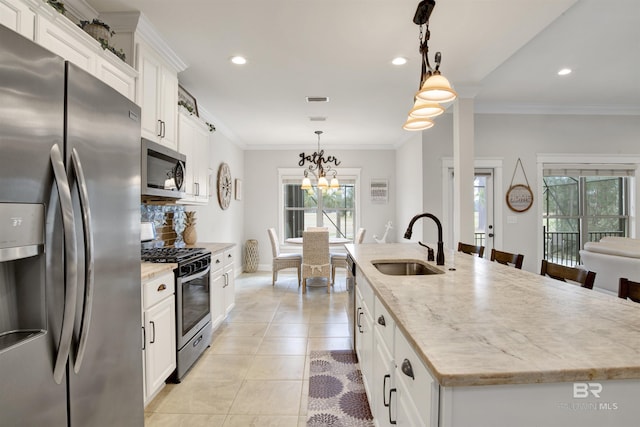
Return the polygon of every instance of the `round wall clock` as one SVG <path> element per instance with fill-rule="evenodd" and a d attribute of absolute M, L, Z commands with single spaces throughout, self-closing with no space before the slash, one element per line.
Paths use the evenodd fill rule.
<path fill-rule="evenodd" d="M 232 190 L 232 183 L 230 171 L 228 164 L 222 163 L 219 168 L 217 178 L 217 188 L 218 200 L 221 208 L 224 210 L 228 208 L 230 203 Z"/>

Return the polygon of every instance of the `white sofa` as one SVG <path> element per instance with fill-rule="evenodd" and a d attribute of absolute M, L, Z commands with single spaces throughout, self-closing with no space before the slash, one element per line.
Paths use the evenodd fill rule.
<path fill-rule="evenodd" d="M 596 276 L 594 288 L 596 290 L 617 295 L 619 279 L 625 277 L 634 281 L 640 281 L 640 239 L 636 239 L 620 237 L 604 237 L 598 242 L 589 242 L 585 244 L 585 249 L 580 251 L 581 260 L 585 269 L 596 272 Z"/>

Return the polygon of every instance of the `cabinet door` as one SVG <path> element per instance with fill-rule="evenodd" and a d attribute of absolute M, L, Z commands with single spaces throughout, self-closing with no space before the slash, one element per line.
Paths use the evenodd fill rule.
<path fill-rule="evenodd" d="M 408 425 L 438 426 L 438 418 L 439 386 L 415 352 L 402 332 L 396 328 L 395 339 L 394 358 L 396 366 L 396 382 L 398 401 L 398 421 L 404 417 L 411 420 L 418 419 L 418 424 L 413 423 Z"/>
<path fill-rule="evenodd" d="M 370 400 L 373 415 L 377 422 L 377 427 L 384 427 L 392 425 L 391 421 L 395 415 L 390 412 L 392 409 L 391 402 L 391 391 L 394 387 L 394 372 L 395 366 L 391 354 L 377 329 L 374 335 L 374 350 L 373 379 Z"/>
<path fill-rule="evenodd" d="M 180 203 L 193 204 L 207 204 L 209 201 L 208 193 L 209 194 L 208 184 L 209 176 L 209 133 L 203 122 L 196 117 L 181 109 L 178 115 L 178 143 L 179 151 L 187 157 L 185 179 L 185 185 L 186 197 L 181 199 Z"/>
<path fill-rule="evenodd" d="M 0 23 L 29 39 L 34 41 L 35 13 L 21 0 L 0 0 Z"/>
<path fill-rule="evenodd" d="M 177 74 L 162 66 L 161 71 L 159 85 L 159 94 L 160 102 L 158 110 L 159 118 L 162 122 L 163 127 L 161 137 L 161 143 L 166 146 L 177 150 L 178 144 L 178 81 Z"/>
<path fill-rule="evenodd" d="M 38 21 L 38 30 L 36 36 L 36 42 L 54 53 L 62 57 L 86 71 L 95 75 L 96 61 L 97 55 L 93 49 L 82 40 L 73 35 L 64 28 L 45 18 L 41 17 Z"/>
<path fill-rule="evenodd" d="M 204 128 L 204 124 L 200 124 L 197 129 L 198 153 L 198 168 L 196 172 L 197 174 L 195 180 L 197 187 L 196 197 L 199 203 L 209 203 L 209 157 L 210 153 L 209 146 L 209 132 Z"/>
<path fill-rule="evenodd" d="M 181 199 L 181 202 L 195 202 L 195 197 L 194 172 L 196 168 L 197 156 L 194 138 L 195 131 L 192 121 L 187 114 L 180 112 L 179 114 L 178 127 L 178 151 L 186 156 L 186 167 L 184 179 L 185 187 L 185 197 Z"/>
<path fill-rule="evenodd" d="M 225 279 L 222 273 L 222 269 L 219 269 L 211 272 L 211 304 L 212 326 L 213 329 L 217 328 L 225 319 L 226 312 L 224 290 Z"/>
<path fill-rule="evenodd" d="M 145 312 L 145 328 L 146 334 L 145 367 L 147 396 L 152 397 L 176 367 L 176 341 L 175 318 L 175 297 L 172 296 L 163 300 Z"/>
<path fill-rule="evenodd" d="M 98 58 L 97 63 L 97 77 L 131 100 L 135 102 L 135 78 L 123 72 L 116 67 L 104 58 Z"/>
<path fill-rule="evenodd" d="M 230 251 L 224 252 L 224 269 L 225 283 L 224 287 L 225 307 L 225 314 L 228 315 L 235 305 L 235 285 L 234 268 L 233 255 Z"/>
<path fill-rule="evenodd" d="M 155 55 L 147 50 L 142 44 L 138 44 L 137 57 L 137 67 L 139 74 L 139 78 L 137 94 L 137 101 L 141 108 L 141 128 L 142 136 L 156 142 L 160 142 L 161 123 L 159 117 L 158 110 L 160 100 L 158 90 L 161 72 L 161 63 Z"/>

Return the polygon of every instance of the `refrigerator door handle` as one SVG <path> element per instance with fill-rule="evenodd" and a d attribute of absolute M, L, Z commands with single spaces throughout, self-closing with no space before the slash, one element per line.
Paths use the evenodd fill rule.
<path fill-rule="evenodd" d="M 81 162 L 77 150 L 73 148 L 71 156 L 72 162 L 75 172 L 78 191 L 82 215 L 84 237 L 85 257 L 85 287 L 83 309 L 83 315 L 79 342 L 74 365 L 74 372 L 79 373 L 86 349 L 87 339 L 90 329 L 93 301 L 93 296 L 95 284 L 94 275 L 94 248 L 93 231 L 87 186 Z"/>
<path fill-rule="evenodd" d="M 76 306 L 77 286 L 77 251 L 74 214 L 70 189 L 65 170 L 63 158 L 58 144 L 54 144 L 50 151 L 50 158 L 58 194 L 62 218 L 62 223 L 64 238 L 65 274 L 65 302 L 59 343 L 53 375 L 55 382 L 60 385 L 66 372 L 66 365 L 69 354 L 73 331 Z"/>

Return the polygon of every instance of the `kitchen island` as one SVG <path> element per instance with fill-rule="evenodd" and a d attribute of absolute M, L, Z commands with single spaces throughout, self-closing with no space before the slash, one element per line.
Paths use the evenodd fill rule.
<path fill-rule="evenodd" d="M 446 251 L 444 267 L 426 261 L 427 250 L 415 244 L 383 244 L 345 245 L 357 265 L 356 286 L 360 300 L 356 299 L 356 316 L 360 330 L 356 342 L 370 403 L 380 425 L 386 425 L 378 405 L 402 426 L 404 406 L 408 407 L 405 425 L 458 426 L 637 426 L 640 419 L 640 406 L 637 402 L 640 391 L 640 305 L 617 298 L 461 253 Z M 374 267 L 373 261 L 421 260 L 442 274 L 400 276 L 383 274 Z M 397 357 L 405 342 L 425 369 L 426 381 L 421 385 L 417 374 L 412 378 L 403 371 L 403 361 Z M 384 337 L 390 333 L 374 331 L 379 327 L 387 328 L 392 323 L 395 329 L 392 340 Z M 395 369 L 378 373 L 380 361 L 387 362 Z M 373 333 L 358 344 L 358 338 L 366 337 L 369 322 Z M 402 393 L 403 386 L 407 387 L 408 405 Z M 380 315 L 389 317 L 380 326 Z"/>

